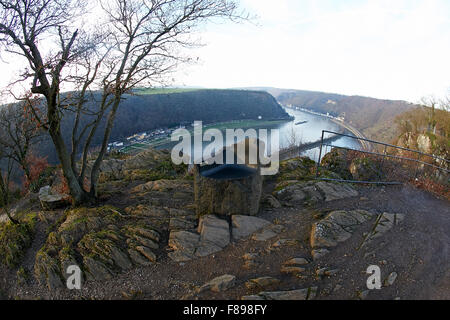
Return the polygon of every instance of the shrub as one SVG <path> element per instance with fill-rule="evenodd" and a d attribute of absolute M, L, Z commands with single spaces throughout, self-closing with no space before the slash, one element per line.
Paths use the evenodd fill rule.
<path fill-rule="evenodd" d="M 50 168 L 46 157 L 42 158 L 34 155 L 33 153 L 29 153 L 26 160 L 28 167 L 29 173 L 29 177 L 25 176 L 23 186 L 23 194 L 29 191 L 34 192 L 38 192 L 40 188 L 46 185 L 51 176 L 53 172 L 53 168 Z"/>

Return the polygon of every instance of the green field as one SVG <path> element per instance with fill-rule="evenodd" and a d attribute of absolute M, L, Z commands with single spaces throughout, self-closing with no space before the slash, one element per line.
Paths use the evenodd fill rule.
<path fill-rule="evenodd" d="M 276 126 L 284 123 L 288 120 L 274 120 L 270 121 L 258 120 L 241 120 L 239 121 L 234 121 L 214 124 L 204 125 L 203 127 L 203 131 L 210 129 L 217 129 L 223 131 L 227 129 L 241 129 L 245 130 L 250 129 L 255 129 L 268 128 Z M 138 153 L 144 149 L 151 147 L 155 148 L 156 147 L 172 143 L 170 137 L 166 138 L 162 138 L 158 139 L 152 141 L 147 144 L 141 144 L 137 143 L 123 149 L 121 151 L 125 153 Z M 192 128 L 188 130 L 192 135 L 194 130 L 193 128 Z"/>
<path fill-rule="evenodd" d="M 148 149 L 149 147 L 149 145 L 147 144 L 143 144 L 137 143 L 130 146 L 126 147 L 122 149 L 121 148 L 121 152 L 125 153 L 129 153 L 135 151 L 143 151 L 143 149 Z"/>

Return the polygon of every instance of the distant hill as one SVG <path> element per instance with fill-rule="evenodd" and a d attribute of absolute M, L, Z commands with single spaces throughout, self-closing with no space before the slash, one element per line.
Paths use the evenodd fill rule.
<path fill-rule="evenodd" d="M 252 90 L 263 90 L 271 94 L 281 103 L 285 105 L 289 104 L 313 110 L 317 112 L 326 113 L 336 116 L 345 115 L 346 122 L 350 124 L 362 132 L 366 137 L 385 142 L 394 142 L 398 137 L 398 132 L 395 124 L 395 120 L 397 116 L 418 107 L 417 106 L 404 101 L 384 100 L 359 96 L 348 96 L 330 93 L 296 90 L 271 88 L 265 87 L 257 88 L 246 88 Z"/>
<path fill-rule="evenodd" d="M 200 89 L 178 90 L 140 90 L 136 91 L 136 95 L 126 95 L 118 110 L 110 141 L 119 140 L 139 132 L 149 131 L 153 129 L 174 127 L 183 124 L 189 124 L 195 121 L 202 121 L 206 124 L 208 123 L 256 119 L 260 116 L 267 120 L 272 119 L 287 119 L 289 116 L 270 93 L 259 91 L 235 90 L 214 90 Z M 39 144 L 38 154 L 49 155 L 48 160 L 53 163 L 58 161 L 52 144 L 49 140 Z M 74 116 L 70 113 L 66 113 L 62 124 L 63 132 L 71 132 Z M 101 143 L 105 121 L 103 121 L 94 139 L 94 146 Z M 68 134 L 65 138 L 67 144 L 70 145 L 70 137 Z M 91 103 L 91 109 L 95 111 L 95 103 Z M 84 124 L 90 119 L 85 117 Z M 94 99 L 98 98 L 98 95 L 94 95 Z"/>

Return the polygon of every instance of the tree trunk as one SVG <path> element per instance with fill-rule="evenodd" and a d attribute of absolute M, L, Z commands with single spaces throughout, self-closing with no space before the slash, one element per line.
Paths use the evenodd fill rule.
<path fill-rule="evenodd" d="M 97 196 L 97 183 L 99 175 L 99 170 L 107 149 L 107 146 L 114 123 L 117 110 L 119 106 L 120 102 L 120 96 L 116 96 L 110 113 L 108 117 L 107 124 L 105 130 L 102 144 L 101 149 L 97 158 L 93 166 L 91 173 L 91 186 L 90 193 L 91 197 L 96 198 Z"/>
<path fill-rule="evenodd" d="M 72 161 L 70 156 L 61 133 L 60 126 L 60 122 L 56 117 L 53 121 L 52 117 L 53 115 L 50 111 L 49 114 L 49 133 L 51 137 L 53 142 L 59 159 L 62 166 L 63 174 L 68 184 L 72 201 L 73 206 L 79 206 L 85 204 L 90 203 L 95 199 L 89 193 L 84 190 L 82 182 L 79 181 L 73 169 L 72 165 Z M 56 103 L 48 99 L 47 100 L 49 110 L 55 110 Z"/>

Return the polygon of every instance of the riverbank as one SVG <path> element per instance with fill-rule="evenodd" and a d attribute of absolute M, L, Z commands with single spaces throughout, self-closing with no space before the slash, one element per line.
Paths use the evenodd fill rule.
<path fill-rule="evenodd" d="M 367 151 L 369 152 L 373 150 L 372 144 L 367 141 L 359 139 L 367 139 L 359 130 L 341 120 L 332 116 L 323 114 L 305 109 L 300 109 L 302 110 L 298 110 L 299 111 L 307 113 L 326 118 L 330 120 L 334 123 L 347 130 L 353 134 L 357 139 L 358 137 L 358 142 L 361 146 L 363 151 Z M 286 107 L 284 107 L 290 109 L 297 110 L 292 108 Z"/>
<path fill-rule="evenodd" d="M 367 139 L 360 131 L 350 125 L 338 120 L 334 119 L 329 119 L 333 122 L 339 125 L 352 133 L 358 140 L 363 150 L 361 151 L 366 151 L 370 152 L 374 149 L 371 143 L 367 141 L 360 139 Z"/>
<path fill-rule="evenodd" d="M 251 119 L 247 120 L 236 120 L 227 122 L 223 122 L 211 124 L 207 124 L 203 126 L 203 130 L 215 129 L 223 131 L 229 129 L 233 130 L 238 129 L 246 130 L 249 129 L 254 129 L 256 130 L 264 128 L 273 127 L 292 121 L 292 119 L 285 119 L 263 120 L 254 120 Z M 128 154 L 136 154 L 140 152 L 144 151 L 151 147 L 152 148 L 163 149 L 172 143 L 170 135 L 166 137 L 147 142 L 141 142 L 124 148 L 121 152 Z M 193 135 L 195 127 L 186 128 L 187 132 L 188 131 Z"/>

